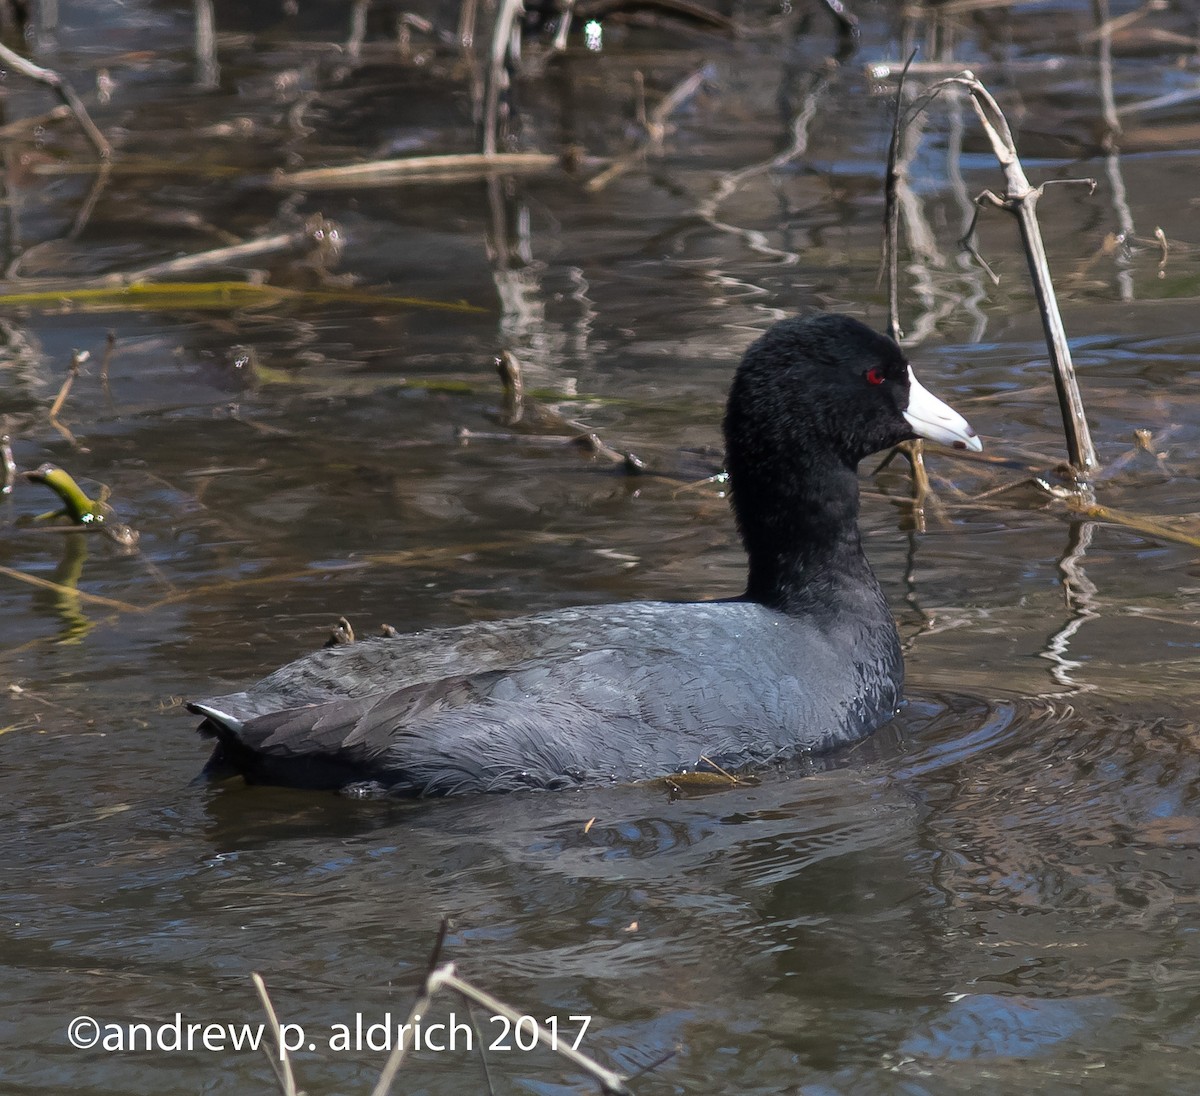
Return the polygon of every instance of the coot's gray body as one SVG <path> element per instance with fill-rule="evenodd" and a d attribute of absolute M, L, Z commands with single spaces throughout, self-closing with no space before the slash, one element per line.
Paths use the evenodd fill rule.
<path fill-rule="evenodd" d="M 578 787 L 720 768 L 731 771 L 856 742 L 892 716 L 900 699 L 904 669 L 894 621 L 862 549 L 858 528 L 858 460 L 918 434 L 962 448 L 981 448 L 967 422 L 918 384 L 896 344 L 846 316 L 824 316 L 778 323 L 748 350 L 732 386 L 725 421 L 727 456 L 735 515 L 749 558 L 748 590 L 736 600 L 705 602 L 646 602 L 586 607 L 354 643 L 309 654 L 241 692 L 188 705 L 205 719 L 200 730 L 218 740 L 209 773 L 240 772 L 248 781 L 333 789 L 363 787 L 407 796 Z"/>
<path fill-rule="evenodd" d="M 875 598 L 870 625 L 796 620 L 776 610 L 743 601 L 671 605 L 687 615 L 688 629 L 682 634 L 659 602 L 574 608 L 536 616 L 377 639 L 322 650 L 274 673 L 245 692 L 204 702 L 194 708 L 231 732 L 222 737 L 221 758 L 253 780 L 307 787 L 341 787 L 365 781 L 398 794 L 439 794 L 591 785 L 693 771 L 736 770 L 805 752 L 823 752 L 866 735 L 895 711 L 903 669 L 896 632 L 883 598 Z M 380 692 L 380 678 L 405 684 Z M 752 662 L 739 655 L 754 650 Z"/>

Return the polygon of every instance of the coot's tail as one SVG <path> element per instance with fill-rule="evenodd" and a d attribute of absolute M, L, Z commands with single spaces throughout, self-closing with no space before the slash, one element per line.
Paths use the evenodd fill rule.
<path fill-rule="evenodd" d="M 269 749 L 273 732 L 285 731 L 295 722 L 307 723 L 311 716 L 312 705 L 264 714 L 250 710 L 239 714 L 236 703 L 241 693 L 212 701 L 187 703 L 188 710 L 205 718 L 197 729 L 203 738 L 216 738 L 216 747 L 198 778 L 203 781 L 217 781 L 241 774 L 248 783 L 274 784 L 320 790 L 338 790 L 363 779 L 346 758 L 318 749 L 290 751 L 286 746 Z"/>

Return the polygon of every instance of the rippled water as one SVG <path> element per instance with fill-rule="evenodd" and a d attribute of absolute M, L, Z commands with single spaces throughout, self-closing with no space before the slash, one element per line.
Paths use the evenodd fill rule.
<path fill-rule="evenodd" d="M 333 46 L 349 29 L 345 4 L 302 2 L 298 15 L 218 9 L 220 89 L 196 88 L 189 5 L 62 3 L 35 56 L 89 91 L 104 68 L 112 99 L 93 108 L 119 152 L 89 211 L 88 149 L 65 122 L 8 142 L 5 261 L 57 292 L 90 278 L 296 228 L 318 212 L 335 224 L 345 246 L 325 266 L 306 248 L 257 260 L 271 284 L 467 302 L 470 312 L 301 296 L 252 308 L 5 309 L 0 410 L 23 469 L 54 461 L 94 488 L 140 533 L 139 547 L 23 527 L 52 497 L 24 482 L 1 507 L 0 830 L 5 836 L 0 1085 L 6 1092 L 269 1092 L 276 1084 L 262 1056 L 248 1051 L 78 1051 L 66 1036 L 75 1015 L 110 1023 L 259 1023 L 250 971 L 264 974 L 280 1017 L 312 1036 L 295 1067 L 309 1093 L 368 1093 L 386 1054 L 330 1048 L 331 1027 L 408 1013 L 442 918 L 451 919 L 445 953 L 474 981 L 535 1017 L 592 1017 L 580 1048 L 626 1073 L 673 1054 L 630 1086 L 638 1093 L 1194 1092 L 1199 1082 L 1200 769 L 1193 718 L 1200 593 L 1195 549 L 1154 532 L 1067 510 L 1021 480 L 1062 458 L 1060 423 L 1014 223 L 986 214 L 980 246 L 1001 279 L 996 287 L 954 247 L 974 194 L 1003 184 L 965 103 L 935 109 L 913 164 L 907 239 L 933 243 L 902 269 L 902 306 L 923 380 L 971 418 L 996 465 L 931 454 L 937 500 L 917 529 L 902 468 L 864 466 L 864 533 L 906 645 L 910 703 L 895 723 L 845 755 L 733 789 L 681 798 L 658 786 L 400 805 L 265 788 L 193 786 L 206 754 L 178 700 L 237 686 L 322 642 L 335 619 L 412 629 L 585 602 L 733 594 L 743 559 L 717 486 L 720 405 L 737 355 L 776 316 L 802 308 L 846 309 L 884 326 L 886 297 L 876 281 L 891 88 L 871 69 L 921 40 L 890 6 L 863 8 L 860 51 L 829 71 L 835 36 L 822 13 L 734 11 L 747 35 L 605 20 L 602 51 L 572 47 L 519 81 L 514 141 L 520 148 L 618 156 L 637 139 L 634 73 L 643 74 L 649 106 L 705 64 L 709 83 L 672 117 L 662 151 L 595 194 L 575 174 L 308 193 L 277 188 L 270 173 L 377 156 L 472 151 L 472 70 L 453 45 L 458 9 L 430 5 L 396 48 L 391 13 L 373 9 L 361 64 Z M 1105 507 L 1195 532 L 1200 420 L 1195 103 L 1126 111 L 1119 158 L 1103 155 L 1090 6 L 1068 1 L 964 15 L 941 38 L 1003 101 L 1034 179 L 1096 176 L 1099 189 L 1050 188 L 1040 210 L 1104 473 L 1098 495 Z M 1118 106 L 1195 86 L 1195 19 L 1169 10 L 1134 21 L 1113 43 Z M 492 355 L 517 352 L 531 390 L 653 469 L 645 476 L 503 425 Z M 495 1092 L 594 1091 L 570 1064 L 540 1051 L 489 1054 Z M 487 1091 L 477 1053 L 424 1051 L 404 1067 L 394 1092 Z M 715 181 L 787 149 L 807 112 L 807 151 L 777 168 L 747 175 L 714 207 Z M 8 73 L 4 122 L 46 112 L 50 96 Z M 75 347 L 93 353 L 60 415 L 75 445 L 46 418 Z M 1109 253 L 1123 186 L 1139 245 Z M 104 391 L 99 369 L 108 330 L 117 336 Z M 1135 449 L 1134 430 L 1153 431 L 1152 453 Z"/>

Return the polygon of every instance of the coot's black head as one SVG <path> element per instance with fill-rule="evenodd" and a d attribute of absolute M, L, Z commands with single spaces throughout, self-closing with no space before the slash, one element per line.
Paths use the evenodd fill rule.
<path fill-rule="evenodd" d="M 821 315 L 780 321 L 749 347 L 733 381 L 725 418 L 726 458 L 737 519 L 750 556 L 751 588 L 786 584 L 788 571 L 798 572 L 805 557 L 852 549 L 837 547 L 857 540 L 858 495 L 855 468 L 864 457 L 918 436 L 978 452 L 980 443 L 964 419 L 917 382 L 901 349 L 891 340 L 846 315 Z M 781 596 L 758 591 L 760 601 Z"/>

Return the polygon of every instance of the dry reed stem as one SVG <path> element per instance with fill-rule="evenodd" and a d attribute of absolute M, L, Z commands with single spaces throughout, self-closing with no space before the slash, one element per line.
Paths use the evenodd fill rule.
<path fill-rule="evenodd" d="M 900 175 L 901 152 L 907 130 L 903 120 L 904 88 L 909 69 L 917 55 L 913 50 L 899 76 L 893 126 L 889 144 L 885 182 L 885 198 L 884 269 L 887 282 L 888 310 L 888 336 L 898 343 L 903 336 L 899 314 L 899 216 L 898 187 Z M 913 514 L 914 522 L 919 532 L 924 532 L 926 527 L 924 508 L 930 493 L 929 479 L 924 460 L 924 446 L 919 438 L 898 447 L 910 461 Z"/>
<path fill-rule="evenodd" d="M 1017 218 L 1050 357 L 1063 421 L 1069 461 L 1080 484 L 1083 488 L 1099 468 L 1083 404 L 1036 214 L 1036 206 L 1044 187 L 1033 187 L 1026 177 L 1006 118 L 990 92 L 968 70 L 933 86 L 915 109 L 921 109 L 945 87 L 958 86 L 965 88 L 1005 176 L 1006 188 L 1002 196 L 986 190 L 976 200 L 978 206 L 989 205 L 1013 214 Z M 974 220 L 963 240 L 966 247 L 974 232 Z M 1086 183 L 1094 189 L 1095 180 L 1071 180 Z"/>
<path fill-rule="evenodd" d="M 287 1049 L 283 1041 L 279 1022 L 262 977 L 256 972 L 250 975 L 268 1019 L 276 1046 L 274 1054 L 266 1044 L 261 1044 L 265 1055 L 280 1085 L 283 1096 L 299 1096 Z"/>
<path fill-rule="evenodd" d="M 430 969 L 423 983 L 417 1000 L 410 1011 L 407 1023 L 401 1027 L 401 1038 L 388 1059 L 371 1096 L 388 1096 L 392 1085 L 411 1048 L 414 1017 L 427 1012 L 433 1000 L 439 993 L 448 990 L 485 1009 L 492 1015 L 502 1015 L 515 1024 L 522 1019 L 522 1014 L 495 997 L 458 976 L 453 963 L 441 963 Z M 548 1029 L 536 1024 L 539 1045 L 546 1045 L 596 1080 L 604 1093 L 616 1096 L 632 1096 L 626 1084 L 626 1077 L 601 1065 L 593 1059 L 559 1040 Z"/>

